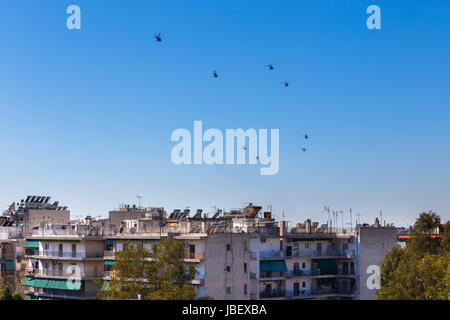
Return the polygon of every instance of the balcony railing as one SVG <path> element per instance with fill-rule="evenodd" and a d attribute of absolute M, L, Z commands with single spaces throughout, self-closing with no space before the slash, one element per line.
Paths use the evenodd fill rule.
<path fill-rule="evenodd" d="M 302 297 L 317 296 L 334 294 L 337 295 L 341 294 L 344 295 L 351 295 L 355 293 L 352 290 L 339 288 L 314 288 L 316 289 L 308 290 L 303 290 L 301 289 L 297 291 L 287 291 L 286 293 L 286 297 Z"/>
<path fill-rule="evenodd" d="M 103 272 L 97 271 L 98 272 L 91 271 L 93 272 L 71 272 L 55 270 L 34 270 L 34 272 L 32 272 L 35 276 L 50 277 L 62 277 L 66 278 L 70 277 L 79 278 L 102 278 L 103 276 Z"/>
<path fill-rule="evenodd" d="M 260 299 L 275 298 L 285 297 L 286 295 L 286 294 L 285 290 L 274 290 L 270 292 L 266 291 L 260 292 Z"/>
<path fill-rule="evenodd" d="M 280 251 L 274 251 L 270 252 L 260 252 L 260 259 L 271 258 L 282 258 L 284 257 L 284 253 Z"/>
<path fill-rule="evenodd" d="M 185 259 L 186 259 L 203 260 L 204 258 L 204 254 L 202 253 L 187 253 L 185 257 Z"/>
<path fill-rule="evenodd" d="M 303 277 L 310 276 L 314 276 L 319 275 L 319 274 L 318 270 L 314 269 L 310 270 L 306 270 L 308 271 L 301 270 L 297 270 L 287 271 L 286 273 L 286 277 L 288 278 Z"/>
<path fill-rule="evenodd" d="M 275 271 L 263 272 L 264 271 L 260 272 L 260 279 L 277 278 L 284 278 L 285 276 L 285 272 L 281 271 Z"/>
<path fill-rule="evenodd" d="M 103 252 L 101 253 L 97 253 L 75 252 L 53 251 L 36 251 L 38 250 L 30 251 L 31 250 L 27 251 L 27 255 L 32 256 L 46 257 L 65 258 L 103 258 Z"/>

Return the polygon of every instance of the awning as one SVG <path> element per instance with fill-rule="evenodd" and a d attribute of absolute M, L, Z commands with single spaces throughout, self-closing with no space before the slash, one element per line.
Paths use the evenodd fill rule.
<path fill-rule="evenodd" d="M 77 291 L 81 289 L 81 281 L 67 280 L 49 280 L 46 288 L 52 289 L 65 290 L 72 290 Z"/>
<path fill-rule="evenodd" d="M 286 260 L 272 260 L 270 261 L 260 261 L 260 271 L 264 272 L 277 271 L 287 271 L 287 267 L 285 261 Z"/>
<path fill-rule="evenodd" d="M 319 267 L 321 271 L 328 270 L 336 270 L 337 268 L 335 261 L 336 260 L 330 259 L 319 259 L 318 262 L 318 267 Z"/>
<path fill-rule="evenodd" d="M 63 283 L 61 289 L 64 290 L 72 290 L 77 291 L 81 289 L 81 281 L 75 281 L 71 280 L 73 281 L 63 281 Z"/>
<path fill-rule="evenodd" d="M 36 288 L 47 288 L 49 280 L 41 279 L 34 279 L 33 285 L 32 286 Z"/>
<path fill-rule="evenodd" d="M 30 277 L 26 277 L 23 283 L 24 286 L 33 286 L 34 283 L 34 279 Z"/>
<path fill-rule="evenodd" d="M 26 295 L 24 299 L 25 300 L 39 300 L 37 296 L 36 298 L 34 295 Z"/>
<path fill-rule="evenodd" d="M 110 246 L 114 246 L 114 240 L 112 239 L 108 239 L 107 242 L 107 246 L 112 247 Z"/>
<path fill-rule="evenodd" d="M 330 241 L 334 239 L 332 237 L 316 238 L 312 238 L 314 237 L 309 238 L 305 237 L 306 238 L 290 238 L 293 242 L 312 241 Z"/>
<path fill-rule="evenodd" d="M 113 260 L 105 260 L 104 263 L 104 265 L 114 265 L 115 261 Z"/>
<path fill-rule="evenodd" d="M 5 260 L 6 270 L 9 271 L 14 271 L 15 269 L 15 265 L 14 260 Z"/>
<path fill-rule="evenodd" d="M 26 242 L 24 246 L 26 248 L 33 248 L 38 249 L 39 247 L 39 240 L 26 240 Z"/>

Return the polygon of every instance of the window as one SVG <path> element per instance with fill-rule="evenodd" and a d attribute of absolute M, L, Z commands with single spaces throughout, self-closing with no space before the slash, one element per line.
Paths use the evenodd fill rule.
<path fill-rule="evenodd" d="M 247 263 L 244 263 L 244 273 L 247 273 Z"/>
<path fill-rule="evenodd" d="M 244 284 L 244 293 L 246 296 L 247 292 L 247 284 Z"/>
<path fill-rule="evenodd" d="M 248 249 L 247 244 L 247 240 L 244 240 L 243 247 L 244 245 L 244 251 L 247 251 Z"/>
<path fill-rule="evenodd" d="M 306 286 L 306 282 L 302 282 L 302 288 L 305 288 Z"/>
<path fill-rule="evenodd" d="M 49 245 L 50 244 L 46 243 L 44 245 L 44 250 L 48 250 L 49 249 Z"/>
<path fill-rule="evenodd" d="M 226 270 L 227 272 L 231 272 L 231 267 L 230 266 L 226 266 Z"/>
<path fill-rule="evenodd" d="M 226 292 L 227 294 L 231 294 L 231 287 L 227 287 Z"/>
<path fill-rule="evenodd" d="M 231 245 L 229 244 L 226 245 L 226 250 L 229 251 L 231 250 Z"/>
<path fill-rule="evenodd" d="M 304 261 L 302 264 L 302 269 L 305 269 L 306 268 L 306 264 Z"/>
<path fill-rule="evenodd" d="M 343 251 L 349 250 L 348 249 L 348 244 L 344 243 L 343 246 Z"/>
<path fill-rule="evenodd" d="M 310 244 L 309 243 L 305 243 L 305 249 L 309 249 L 310 248 Z"/>
<path fill-rule="evenodd" d="M 300 283 L 296 282 L 294 284 L 294 296 L 298 296 L 300 292 L 298 291 L 300 291 L 299 288 L 299 284 Z"/>

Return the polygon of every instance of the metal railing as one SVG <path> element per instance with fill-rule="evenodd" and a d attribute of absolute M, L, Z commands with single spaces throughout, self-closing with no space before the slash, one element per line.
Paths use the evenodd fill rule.
<path fill-rule="evenodd" d="M 202 260 L 204 259 L 204 253 L 188 253 L 185 255 L 185 259 L 189 259 Z"/>
<path fill-rule="evenodd" d="M 281 271 L 273 271 L 265 272 L 261 271 L 260 274 L 260 279 L 277 278 L 284 278 L 285 276 L 285 272 Z"/>
<path fill-rule="evenodd" d="M 36 276 L 46 276 L 65 277 L 86 278 L 102 278 L 103 276 L 103 272 L 99 271 L 95 272 L 94 271 L 90 272 L 76 272 L 53 270 L 34 270 L 33 274 Z"/>
<path fill-rule="evenodd" d="M 297 270 L 287 271 L 286 273 L 286 277 L 288 278 L 301 277 L 310 276 L 314 276 L 319 275 L 319 274 L 318 270 L 314 269 L 306 271 L 302 270 Z"/>
<path fill-rule="evenodd" d="M 103 252 L 101 253 L 97 253 L 75 252 L 53 251 L 51 251 L 30 250 L 26 252 L 28 256 L 52 257 L 61 258 L 103 258 Z"/>
<path fill-rule="evenodd" d="M 285 297 L 286 295 L 286 294 L 285 290 L 274 290 L 270 292 L 266 291 L 264 291 L 260 292 L 260 299 L 274 298 Z"/>
<path fill-rule="evenodd" d="M 337 288 L 314 288 L 316 289 L 305 290 L 299 289 L 301 290 L 295 291 L 291 290 L 286 292 L 286 297 L 300 297 L 317 296 L 334 294 L 351 295 L 355 293 L 351 290 L 349 289 Z"/>

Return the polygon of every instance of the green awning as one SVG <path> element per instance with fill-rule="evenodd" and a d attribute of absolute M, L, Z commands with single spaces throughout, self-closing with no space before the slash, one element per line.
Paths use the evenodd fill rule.
<path fill-rule="evenodd" d="M 34 279 L 30 277 L 26 277 L 23 283 L 24 286 L 33 286 L 34 284 Z"/>
<path fill-rule="evenodd" d="M 39 247 L 39 240 L 26 240 L 26 242 L 24 246 L 26 248 L 31 248 L 38 249 Z"/>
<path fill-rule="evenodd" d="M 5 260 L 6 270 L 9 271 L 14 271 L 15 269 L 15 265 L 14 260 Z"/>
<path fill-rule="evenodd" d="M 36 288 L 47 288 L 47 287 L 49 280 L 41 279 L 35 279 L 33 284 L 32 286 Z"/>
<path fill-rule="evenodd" d="M 318 267 L 319 267 L 321 271 L 326 270 L 336 270 L 337 268 L 335 261 L 336 260 L 330 259 L 319 259 L 318 262 Z"/>
<path fill-rule="evenodd" d="M 57 280 L 49 280 L 48 285 L 47 283 L 47 288 L 52 289 L 62 289 L 62 287 L 65 281 Z"/>
<path fill-rule="evenodd" d="M 277 271 L 287 271 L 287 267 L 285 261 L 286 260 L 272 260 L 270 261 L 260 261 L 260 271 L 264 272 Z"/>
<path fill-rule="evenodd" d="M 81 289 L 81 281 L 67 280 L 35 280 L 34 285 L 32 286 L 36 287 L 36 281 L 46 281 L 46 288 L 50 289 L 67 290 L 74 290 L 76 291 Z M 44 285 L 40 283 L 39 283 L 39 285 Z"/>
<path fill-rule="evenodd" d="M 36 298 L 34 295 L 26 295 L 24 299 L 25 300 L 39 300 L 37 296 Z"/>
<path fill-rule="evenodd" d="M 104 265 L 114 265 L 115 261 L 113 260 L 105 260 L 104 263 Z"/>
<path fill-rule="evenodd" d="M 114 246 L 114 240 L 112 239 L 108 239 L 107 242 L 107 246 L 111 246 L 109 247 Z"/>

